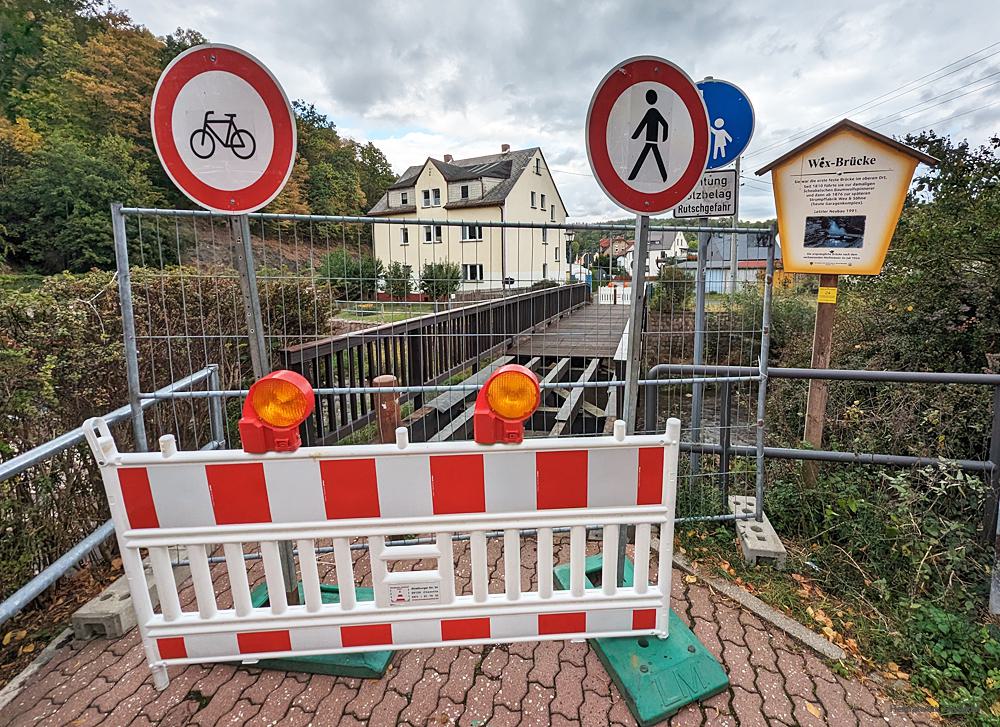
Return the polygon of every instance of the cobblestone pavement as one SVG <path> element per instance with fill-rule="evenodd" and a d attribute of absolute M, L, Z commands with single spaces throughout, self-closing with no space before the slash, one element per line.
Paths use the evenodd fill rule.
<path fill-rule="evenodd" d="M 305 675 L 220 664 L 170 668 L 170 686 L 161 693 L 154 689 L 136 630 L 119 640 L 96 640 L 65 644 L 0 715 L 0 725 L 135 725 L 370 725 L 374 726 L 409 725 L 635 725 L 625 703 L 587 643 L 551 642 L 398 652 L 384 678 L 377 680 Z M 891 703 L 863 684 L 837 675 L 818 657 L 782 633 L 699 582 L 689 584 L 677 570 L 673 582 L 673 607 L 711 652 L 724 663 L 732 688 L 700 704 L 689 705 L 667 722 L 672 725 L 907 725 L 932 723 L 927 714 L 895 712 Z M 492 543 L 490 556 L 502 579 L 502 563 Z M 524 564 L 533 554 L 533 543 L 522 552 Z M 190 588 L 182 590 L 182 599 L 191 604 Z M 459 557 L 458 576 L 469 576 Z M 219 607 L 226 607 L 224 592 L 219 595 Z M 525 588 L 533 580 L 524 573 Z"/>

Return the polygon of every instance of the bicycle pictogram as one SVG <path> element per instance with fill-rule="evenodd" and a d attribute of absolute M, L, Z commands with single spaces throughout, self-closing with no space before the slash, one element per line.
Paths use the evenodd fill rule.
<path fill-rule="evenodd" d="M 252 134 L 246 129 L 238 128 L 235 121 L 236 113 L 227 113 L 223 115 L 227 118 L 211 118 L 215 111 L 206 111 L 202 127 L 194 131 L 190 138 L 190 147 L 192 152 L 201 159 L 208 159 L 214 155 L 217 142 L 224 148 L 230 149 L 235 156 L 241 159 L 248 159 L 253 156 L 256 149 L 256 142 Z M 224 126 L 224 136 L 217 132 L 215 127 Z"/>

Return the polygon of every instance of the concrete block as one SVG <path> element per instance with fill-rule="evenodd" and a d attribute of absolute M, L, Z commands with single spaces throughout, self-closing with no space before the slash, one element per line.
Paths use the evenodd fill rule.
<path fill-rule="evenodd" d="M 108 638 L 119 638 L 138 623 L 126 577 L 122 576 L 73 614 L 71 618 L 71 625 L 75 638 L 83 640 L 99 637 Z M 158 598 L 153 580 L 151 568 L 146 564 L 145 571 L 146 581 L 151 602 L 154 608 L 158 605 Z M 180 586 L 190 573 L 188 566 L 174 567 L 175 582 Z M 172 557 L 186 558 L 186 552 L 172 553 Z"/>
<path fill-rule="evenodd" d="M 735 520 L 737 533 L 744 558 L 750 564 L 770 564 L 782 571 L 785 567 L 787 552 L 769 521 L 765 512 L 762 522 L 751 520 Z M 729 509 L 732 514 L 742 515 L 754 513 L 756 506 L 756 498 L 752 496 L 730 496 L 729 501 Z"/>

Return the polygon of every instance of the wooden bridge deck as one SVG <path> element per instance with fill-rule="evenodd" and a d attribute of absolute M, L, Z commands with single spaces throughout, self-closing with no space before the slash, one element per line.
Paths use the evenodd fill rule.
<path fill-rule="evenodd" d="M 576 309 L 542 330 L 523 334 L 511 350 L 515 354 L 532 356 L 563 357 L 610 358 L 615 355 L 628 320 L 629 307 L 621 305 L 600 305 L 595 302 Z"/>

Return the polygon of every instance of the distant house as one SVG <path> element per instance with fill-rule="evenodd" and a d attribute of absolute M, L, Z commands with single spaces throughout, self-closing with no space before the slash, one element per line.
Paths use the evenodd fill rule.
<path fill-rule="evenodd" d="M 661 266 L 665 264 L 673 264 L 679 260 L 687 260 L 688 246 L 686 238 L 682 232 L 659 232 L 651 231 L 649 235 L 645 273 L 645 277 L 655 277 L 658 273 Z M 617 262 L 624 271 L 631 275 L 634 256 L 634 244 L 630 244 L 617 258 Z"/>
<path fill-rule="evenodd" d="M 543 279 L 562 281 L 567 278 L 566 236 L 563 230 L 541 229 L 491 228 L 478 223 L 493 222 L 566 223 L 567 211 L 539 147 L 512 151 L 505 143 L 498 154 L 457 160 L 446 154 L 443 160 L 429 158 L 422 164 L 408 168 L 368 213 L 372 216 L 401 218 L 414 224 L 374 225 L 374 254 L 386 265 L 397 260 L 409 268 L 416 282 L 424 263 L 448 261 L 461 265 L 463 290 L 524 287 Z M 469 222 L 458 227 L 432 223 L 451 220 Z"/>
<path fill-rule="evenodd" d="M 755 284 L 761 281 L 766 270 L 767 249 L 765 245 L 767 238 L 767 231 L 762 229 L 761 234 L 738 234 L 736 238 L 737 243 L 736 258 L 736 287 Z M 723 293 L 728 291 L 728 282 L 731 277 L 732 234 L 713 233 L 705 247 L 697 251 L 697 255 L 705 254 L 706 293 Z M 698 266 L 697 258 L 678 263 L 678 267 L 694 275 Z M 780 246 L 775 249 L 775 269 L 780 271 L 781 251 Z"/>

